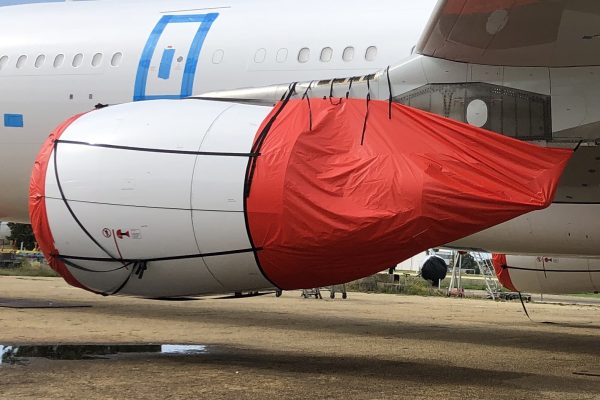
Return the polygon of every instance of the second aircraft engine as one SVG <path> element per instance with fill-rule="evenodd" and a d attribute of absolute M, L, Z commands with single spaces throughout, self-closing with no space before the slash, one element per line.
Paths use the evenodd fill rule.
<path fill-rule="evenodd" d="M 571 294 L 600 291 L 600 260 L 596 258 L 582 258 L 547 256 L 509 255 L 494 254 L 493 259 L 494 268 L 501 284 L 508 289 L 515 291 L 548 294 Z"/>

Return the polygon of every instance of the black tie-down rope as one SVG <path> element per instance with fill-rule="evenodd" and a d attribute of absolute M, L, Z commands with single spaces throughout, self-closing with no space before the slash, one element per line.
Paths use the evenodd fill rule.
<path fill-rule="evenodd" d="M 277 111 L 273 115 L 261 131 L 252 147 L 251 153 L 257 155 L 250 159 L 249 169 L 247 168 L 244 187 L 245 187 L 244 193 L 245 199 L 249 197 L 255 172 L 258 158 L 260 155 L 260 151 L 268 134 L 278 117 L 289 102 L 291 98 L 295 93 L 297 83 L 295 82 L 290 85 L 286 94 L 282 98 L 282 102 Z"/>
<path fill-rule="evenodd" d="M 600 273 L 600 269 L 585 269 L 587 270 L 581 269 L 576 270 L 560 269 L 546 269 L 542 271 L 546 274 L 547 272 L 552 273 Z M 519 267 L 507 266 L 503 265 L 501 269 L 514 270 L 528 271 L 537 272 L 541 272 L 542 270 L 534 268 Z"/>
<path fill-rule="evenodd" d="M 361 138 L 361 146 L 364 145 L 365 135 L 366 133 L 369 114 L 369 108 L 371 99 L 370 84 L 370 80 L 367 80 L 367 86 L 368 90 L 366 100 L 366 111 L 363 126 Z"/>
<path fill-rule="evenodd" d="M 309 112 L 309 129 L 312 133 L 313 127 L 312 110 L 311 106 L 310 97 L 308 94 L 312 89 L 311 88 L 313 82 L 311 81 L 308 86 L 303 95 L 302 100 L 306 99 L 308 104 Z"/>
<path fill-rule="evenodd" d="M 393 95 L 392 86 L 390 76 L 390 67 L 388 66 L 386 70 L 387 79 L 389 94 L 389 99 L 388 110 L 389 118 L 391 121 L 392 117 L 392 111 Z"/>
<path fill-rule="evenodd" d="M 547 276 L 547 272 L 566 273 L 600 273 L 600 270 L 566 270 L 562 269 L 546 270 L 544 265 L 543 271 L 546 278 Z M 536 272 L 540 272 L 539 269 L 520 267 L 514 267 L 503 265 L 500 267 L 505 270 L 509 270 L 512 269 L 516 270 Z M 531 322 L 535 322 L 531 317 L 527 309 L 521 292 L 517 292 L 524 312 L 527 317 Z M 543 323 L 548 323 L 547 321 Z"/>
<path fill-rule="evenodd" d="M 521 292 L 518 292 L 518 295 L 523 309 L 525 314 L 530 321 L 533 322 L 532 318 L 531 318 L 525 305 L 524 299 L 523 298 Z"/>
<path fill-rule="evenodd" d="M 348 89 L 346 93 L 346 99 L 349 99 L 350 94 L 352 89 L 354 78 L 350 78 Z"/>
<path fill-rule="evenodd" d="M 336 102 L 338 103 L 333 102 L 334 95 L 333 90 L 334 92 L 334 87 L 335 79 L 332 79 L 331 82 L 330 86 L 329 99 L 330 104 L 336 106 L 341 104 L 342 100 L 341 98 Z"/>
<path fill-rule="evenodd" d="M 117 295 L 127 284 L 134 274 L 141 280 L 148 267 L 148 263 L 154 262 L 211 257 L 244 253 L 256 253 L 261 248 L 255 248 L 209 253 L 199 253 L 195 254 L 145 259 L 129 259 L 121 257 L 116 257 L 96 240 L 93 236 L 85 227 L 72 208 L 64 193 L 58 170 L 58 143 L 95 147 L 144 152 L 202 156 L 215 156 L 248 157 L 253 160 L 259 154 L 255 153 L 227 153 L 157 149 L 101 144 L 94 144 L 83 142 L 63 140 L 55 140 L 53 148 L 53 160 L 56 183 L 62 200 L 69 213 L 78 226 L 91 241 L 108 256 L 104 258 L 60 255 L 62 254 L 52 254 L 67 265 L 78 270 L 91 273 L 109 273 L 124 269 L 129 271 L 128 277 L 112 292 L 99 292 L 103 296 Z M 113 269 L 101 271 L 89 269 L 78 264 L 75 261 L 115 262 L 123 265 Z"/>

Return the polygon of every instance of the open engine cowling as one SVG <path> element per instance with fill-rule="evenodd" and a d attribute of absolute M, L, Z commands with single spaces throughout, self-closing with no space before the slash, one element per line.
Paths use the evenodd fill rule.
<path fill-rule="evenodd" d="M 30 219 L 41 247 L 53 267 L 70 283 L 102 294 L 125 294 L 150 297 L 166 297 L 264 289 L 277 286 L 283 289 L 314 287 L 345 282 L 378 272 L 428 248 L 438 246 L 550 204 L 561 173 L 572 152 L 565 150 L 545 149 L 404 106 L 384 102 L 353 99 L 318 99 L 281 101 L 275 108 L 191 99 L 132 103 L 109 107 L 71 118 L 51 135 L 36 160 L 30 190 Z"/>

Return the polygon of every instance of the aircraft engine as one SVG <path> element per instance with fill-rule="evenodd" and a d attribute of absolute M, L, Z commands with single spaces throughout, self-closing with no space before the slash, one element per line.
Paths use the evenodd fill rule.
<path fill-rule="evenodd" d="M 30 215 L 36 237 L 49 262 L 70 284 L 103 294 L 124 294 L 149 297 L 167 297 L 257 290 L 275 287 L 290 289 L 322 286 L 344 282 L 370 275 L 428 248 L 438 246 L 550 204 L 561 173 L 572 152 L 564 150 L 545 149 L 404 106 L 381 101 L 366 102 L 358 99 L 291 99 L 287 98 L 273 107 L 191 99 L 146 101 L 108 107 L 73 117 L 56 129 L 40 151 L 32 175 L 30 193 Z"/>
<path fill-rule="evenodd" d="M 426 259 L 421 269 L 421 274 L 422 278 L 426 280 L 431 282 L 433 286 L 438 287 L 441 280 L 445 279 L 448 270 L 448 266 L 443 258 L 436 256 L 431 256 Z"/>
<path fill-rule="evenodd" d="M 569 258 L 545 256 L 529 256 L 494 254 L 493 259 L 494 268 L 501 284 L 508 289 L 514 291 L 549 294 L 568 294 L 592 292 L 600 291 L 600 259 L 586 258 Z"/>

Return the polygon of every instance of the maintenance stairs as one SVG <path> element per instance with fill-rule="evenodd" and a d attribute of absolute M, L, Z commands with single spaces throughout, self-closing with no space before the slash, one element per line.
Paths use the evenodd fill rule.
<path fill-rule="evenodd" d="M 492 261 L 491 254 L 483 252 L 468 252 L 474 260 L 478 267 L 481 275 L 485 281 L 486 289 L 489 298 L 496 300 L 499 298 L 500 288 L 493 266 Z M 448 295 L 464 297 L 464 290 L 462 286 L 462 273 L 463 257 L 467 252 L 457 251 L 454 258 L 455 261 L 452 270 L 451 279 L 448 291 Z"/>
<path fill-rule="evenodd" d="M 481 274 L 484 278 L 486 285 L 487 291 L 489 296 L 494 300 L 498 299 L 498 295 L 500 291 L 500 286 L 496 276 L 492 261 L 491 254 L 487 253 L 477 252 L 471 252 L 471 256 L 473 257 L 479 268 Z"/>

